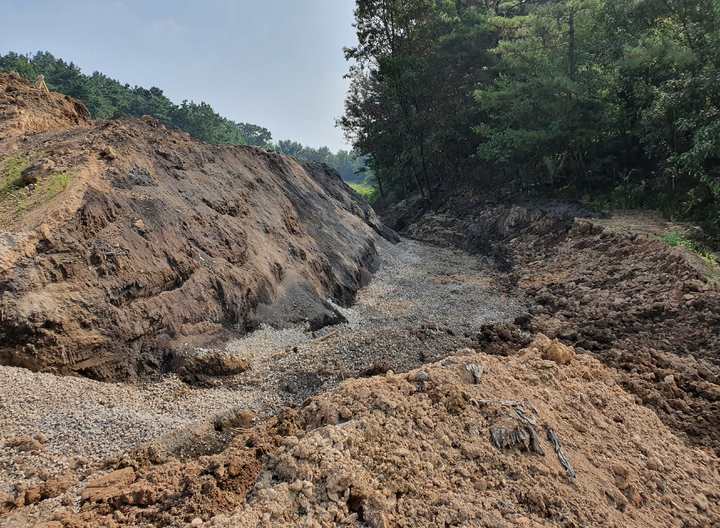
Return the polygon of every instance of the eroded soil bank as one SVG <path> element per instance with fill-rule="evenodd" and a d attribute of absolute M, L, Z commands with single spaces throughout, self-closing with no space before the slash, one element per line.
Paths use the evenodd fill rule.
<path fill-rule="evenodd" d="M 80 102 L 38 89 L 13 74 L 0 74 L 0 363 L 59 374 L 76 374 L 113 382 L 176 370 L 191 379 L 196 371 L 237 372 L 245 367 L 221 357 L 203 361 L 192 355 L 193 348 L 257 328 L 262 322 L 283 326 L 307 321 L 316 328 L 338 321 L 339 313 L 326 302 L 329 298 L 347 306 L 377 264 L 376 240 L 379 235 L 393 236 L 379 221 L 371 208 L 325 166 L 304 163 L 260 149 L 204 144 L 151 118 L 92 123 Z"/>
<path fill-rule="evenodd" d="M 199 415 L 213 410 L 197 402 L 215 401 L 220 414 L 176 427 L 175 431 L 101 461 L 63 460 L 51 475 L 35 470 L 39 461 L 58 460 L 51 437 L 28 449 L 19 439 L 4 449 L 5 456 L 19 462 L 16 485 L 7 492 L 5 527 L 20 527 L 46 521 L 47 528 L 104 526 L 321 527 L 465 526 L 490 528 L 533 527 L 708 527 L 720 523 L 720 462 L 715 452 L 674 424 L 630 389 L 631 370 L 607 366 L 609 359 L 588 348 L 566 346 L 569 336 L 553 340 L 531 329 L 545 312 L 533 313 L 539 304 L 524 282 L 517 254 L 508 251 L 485 257 L 406 240 L 399 245 L 381 244 L 382 265 L 374 281 L 358 295 L 358 305 L 342 312 L 349 323 L 314 333 L 295 329 L 278 331 L 266 328 L 227 346 L 227 350 L 253 363 L 249 371 L 202 389 L 168 378 L 155 390 L 169 400 L 168 413 L 195 407 Z M 602 241 L 603 233 L 583 226 L 575 237 Z M 442 234 L 439 218 L 426 219 L 426 233 Z M 557 242 L 571 236 L 569 231 L 548 230 L 545 235 Z M 145 401 L 147 409 L 162 408 L 159 397 Z M 645 379 L 649 385 L 661 388 L 670 381 Z M 496 271 L 506 263 L 511 261 L 513 274 Z M 541 254 L 551 262 L 553 251 Z M 514 209 L 513 219 L 526 214 Z"/>
<path fill-rule="evenodd" d="M 17 498 L 53 479 L 69 476 L 72 486 L 67 493 L 79 492 L 87 482 L 84 478 L 107 466 L 146 465 L 148 449 L 157 456 L 194 460 L 200 455 L 224 450 L 228 442 L 239 430 L 306 403 L 309 397 L 331 389 L 346 379 L 382 375 L 389 371 L 404 372 L 444 358 L 471 344 L 486 323 L 512 321 L 520 312 L 520 304 L 505 291 L 491 263 L 457 250 L 440 248 L 405 240 L 397 245 L 379 241 L 380 265 L 371 283 L 361 290 L 351 308 L 336 307 L 348 322 L 313 332 L 304 325 L 280 330 L 265 326 L 246 337 L 229 342 L 217 351 L 247 363 L 247 370 L 234 376 L 206 377 L 203 384 L 186 384 L 174 373 L 157 381 L 131 385 L 103 383 L 79 378 L 70 378 L 0 366 L 0 388 L 3 394 L 0 417 L 4 440 L 13 443 L 0 446 L 0 489 L 17 505 Z M 21 526 L 71 509 L 79 502 L 64 492 L 46 501 L 35 495 L 23 509 L 11 508 L 9 526 Z M 21 446 L 17 439 L 31 439 L 39 435 L 43 444 Z"/>
<path fill-rule="evenodd" d="M 519 206 L 451 203 L 447 209 L 423 213 L 406 220 L 405 231 L 415 238 L 436 244 L 460 246 L 476 254 L 492 256 L 518 295 L 526 298 L 526 313 L 512 325 L 486 329 L 483 341 L 497 353 L 508 353 L 534 333 L 541 332 L 591 354 L 619 372 L 621 383 L 639 402 L 655 410 L 663 421 L 691 442 L 720 451 L 720 290 L 717 283 L 718 269 L 709 268 L 703 260 L 682 248 L 671 248 L 659 239 L 662 234 L 679 228 L 651 218 L 620 214 L 609 220 L 585 218 L 587 211 L 562 204 Z M 458 216 L 455 211 L 468 211 L 467 216 Z M 396 212 L 398 219 L 410 212 Z"/>
<path fill-rule="evenodd" d="M 19 158 L 2 167 L 13 188 L 0 198 L 3 296 L 0 356 L 19 358 L 14 364 L 55 371 L 39 373 L 15 366 L 0 367 L 0 525 L 4 527 L 335 527 L 665 527 L 702 528 L 720 525 L 719 294 L 702 263 L 644 233 L 595 220 L 577 220 L 585 211 L 565 205 L 508 206 L 457 199 L 432 212 L 405 206 L 387 217 L 412 240 L 391 245 L 392 232 L 330 172 L 252 149 L 227 149 L 199 144 L 150 120 L 93 124 L 72 100 L 34 91 L 11 77 L 0 97 L 0 154 L 28 156 L 28 167 L 17 173 Z M 140 383 L 124 384 L 58 376 L 67 371 L 109 379 L 141 373 Z M 239 340 L 228 326 L 256 331 Z"/>
<path fill-rule="evenodd" d="M 79 484 L 74 480 L 64 484 L 60 497 L 41 502 L 40 510 L 52 503 L 66 504 L 44 514 L 46 528 L 104 526 L 321 527 L 464 526 L 495 528 L 558 526 L 565 527 L 708 527 L 720 522 L 718 458 L 710 452 L 689 446 L 621 386 L 618 373 L 597 360 L 540 335 L 528 346 L 505 358 L 464 350 L 447 359 L 404 374 L 387 373 L 368 379 L 354 379 L 260 424 L 238 417 L 236 438 L 220 453 L 181 459 L 154 449 L 123 458 L 108 472 L 96 473 Z M 13 512 L 4 525 L 24 526 L 37 507 Z M 57 492 L 58 480 L 25 491 L 25 498 Z"/>

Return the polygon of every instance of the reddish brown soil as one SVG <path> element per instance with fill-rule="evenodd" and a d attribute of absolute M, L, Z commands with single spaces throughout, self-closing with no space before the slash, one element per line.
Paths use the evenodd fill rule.
<path fill-rule="evenodd" d="M 80 513 L 62 507 L 51 516 L 56 526 L 187 526 L 192 522 L 215 527 L 339 526 L 402 527 L 430 526 L 525 527 L 707 527 L 720 523 L 718 459 L 708 451 L 689 447 L 620 385 L 621 376 L 597 360 L 539 335 L 531 345 L 507 358 L 463 351 L 454 357 L 407 374 L 352 380 L 254 429 L 244 430 L 226 452 L 185 462 L 174 459 L 152 463 L 127 459 L 122 470 L 107 476 L 90 476 L 65 496 L 69 505 L 80 494 L 85 505 Z M 20 522 L 22 511 L 10 517 Z M 559 452 L 550 437 L 559 440 Z"/>
<path fill-rule="evenodd" d="M 563 206 L 451 205 L 445 213 L 403 216 L 401 223 L 414 238 L 464 247 L 488 257 L 504 270 L 508 291 L 527 298 L 527 313 L 510 325 L 489 326 L 475 338 L 482 353 L 466 349 L 442 361 L 402 375 L 368 364 L 368 378 L 352 380 L 259 423 L 251 413 L 234 410 L 195 430 L 188 430 L 108 462 L 105 468 L 80 466 L 60 476 L 38 472 L 30 484 L 0 495 L 0 526 L 54 528 L 163 526 L 262 527 L 397 527 L 454 526 L 495 528 L 526 527 L 710 527 L 720 525 L 720 407 L 720 292 L 707 280 L 701 262 L 654 239 L 606 228 L 592 221 L 574 219 L 579 211 Z M 254 149 L 207 146 L 149 119 L 98 124 L 75 119 L 61 100 L 5 75 L 4 100 L 65 115 L 45 121 L 7 112 L 0 156 L 35 164 L 37 181 L 0 200 L 0 314 L 0 359 L 32 367 L 112 378 L 177 366 L 192 378 L 192 360 L 179 345 L 211 339 L 231 326 L 251 329 L 260 320 L 281 324 L 304 319 L 319 327 L 337 317 L 325 296 L 348 302 L 373 265 L 375 231 L 388 234 L 368 207 L 355 199 L 333 173 Z M 49 197 L 38 193 L 44 182 L 63 173 L 73 175 L 67 187 Z M 43 437 L 10 438 L 12 449 L 43 450 Z M 227 358 L 217 356 L 210 364 L 222 370 Z"/>
<path fill-rule="evenodd" d="M 36 90 L 19 76 L 12 74 L 0 74 L 0 140 L 7 145 L 16 146 L 14 141 L 20 141 L 25 135 L 58 130 L 64 130 L 71 127 L 84 126 L 90 126 L 90 115 L 86 108 L 79 102 L 69 97 L 55 93 L 47 93 L 41 90 Z"/>
<path fill-rule="evenodd" d="M 102 379 L 123 379 L 144 372 L 173 369 L 184 346 L 202 344 L 230 331 L 243 332 L 263 322 L 279 325 L 308 321 L 314 329 L 339 320 L 339 315 L 325 300 L 331 298 L 346 305 L 360 286 L 365 283 L 374 264 L 376 231 L 386 233 L 371 209 L 325 166 L 305 164 L 254 148 L 206 145 L 151 119 L 90 123 L 81 104 L 55 94 L 47 94 L 9 74 L 0 76 L 0 163 L 7 168 L 13 163 L 33 167 L 32 182 L 0 197 L 0 363 L 62 373 L 78 373 Z"/>
<path fill-rule="evenodd" d="M 521 330 L 544 333 L 591 353 L 611 367 L 618 368 L 623 385 L 657 413 L 665 423 L 682 432 L 695 443 L 720 450 L 720 291 L 702 260 L 683 249 L 670 247 L 646 230 L 640 234 L 621 218 L 611 222 L 574 219 L 584 213 L 579 209 L 561 205 L 533 206 L 485 206 L 452 209 L 481 211 L 461 218 L 454 214 L 428 213 L 421 217 L 407 230 L 412 236 L 436 243 L 453 243 L 491 257 L 507 272 L 511 288 L 528 298 L 528 316 L 518 319 L 516 329 L 490 329 L 481 342 L 523 342 Z"/>

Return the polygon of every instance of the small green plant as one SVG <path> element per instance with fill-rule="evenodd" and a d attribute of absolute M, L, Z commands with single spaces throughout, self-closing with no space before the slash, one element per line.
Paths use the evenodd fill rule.
<path fill-rule="evenodd" d="M 36 182 L 33 186 L 28 186 L 23 180 L 22 174 L 32 163 L 32 158 L 28 156 L 17 156 L 0 159 L 0 204 L 5 212 L 12 211 L 16 215 L 47 202 L 66 190 L 72 178 L 72 172 L 54 172 Z"/>
<path fill-rule="evenodd" d="M 349 183 L 349 186 L 356 192 L 365 198 L 368 202 L 372 203 L 376 200 L 378 196 L 378 192 L 377 188 L 367 184 L 363 183 Z"/>
<path fill-rule="evenodd" d="M 719 266 L 718 260 L 715 254 L 693 241 L 689 239 L 682 234 L 676 231 L 673 231 L 660 238 L 671 247 L 681 247 L 699 256 L 708 263 L 711 267 L 716 268 Z"/>
<path fill-rule="evenodd" d="M 10 157 L 0 162 L 0 197 L 3 197 L 19 189 L 23 186 L 22 177 L 22 173 L 30 164 L 29 159 L 20 156 L 18 157 Z"/>
<path fill-rule="evenodd" d="M 65 190 L 68 186 L 71 180 L 71 175 L 67 172 L 59 172 L 61 173 L 56 173 L 51 176 L 47 183 L 46 191 L 46 195 L 47 199 L 51 199 L 59 194 Z"/>

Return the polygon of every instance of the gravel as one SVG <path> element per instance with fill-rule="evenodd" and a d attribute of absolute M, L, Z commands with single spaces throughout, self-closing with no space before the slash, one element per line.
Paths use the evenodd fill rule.
<path fill-rule="evenodd" d="M 207 420 L 230 409 L 249 409 L 264 417 L 275 413 L 287 406 L 300 404 L 309 396 L 332 387 L 343 379 L 389 371 L 405 371 L 442 358 L 471 344 L 473 335 L 483 323 L 512 320 L 519 311 L 519 303 L 503 293 L 490 266 L 485 261 L 460 252 L 405 240 L 396 246 L 380 241 L 381 266 L 371 284 L 359 292 L 356 304 L 350 309 L 339 308 L 349 323 L 312 332 L 300 327 L 280 330 L 264 327 L 246 337 L 227 343 L 226 350 L 250 360 L 251 368 L 243 374 L 218 381 L 213 387 L 190 387 L 171 375 L 157 382 L 134 385 L 102 383 L 82 378 L 70 378 L 0 366 L 0 492 L 10 490 L 15 482 L 34 479 L 40 468 L 52 474 L 80 465 L 97 463 L 170 433 Z M 34 453 L 22 453 L 4 445 L 9 438 L 40 433 L 47 438 L 43 449 Z"/>

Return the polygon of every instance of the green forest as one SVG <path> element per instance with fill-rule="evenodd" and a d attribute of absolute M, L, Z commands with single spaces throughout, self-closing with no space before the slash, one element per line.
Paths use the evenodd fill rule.
<path fill-rule="evenodd" d="M 415 193 L 430 200 L 461 187 L 492 189 L 499 195 L 532 195 L 580 200 L 598 207 L 644 207 L 658 209 L 673 217 L 698 220 L 720 232 L 720 0 L 358 0 L 355 15 L 359 45 L 346 50 L 352 84 L 341 125 L 359 154 L 365 156 L 384 198 L 392 201 Z"/>
<path fill-rule="evenodd" d="M 238 123 L 221 116 L 206 102 L 197 103 L 185 100 L 178 104 L 173 103 L 159 88 L 131 87 L 98 72 L 86 76 L 76 64 L 55 57 L 50 52 L 39 52 L 31 56 L 11 52 L 0 56 L 0 71 L 14 71 L 34 82 L 39 74 L 43 74 L 49 89 L 71 96 L 83 102 L 94 118 L 103 120 L 130 117 L 152 116 L 171 126 L 178 128 L 205 142 L 216 144 L 247 145 L 273 150 L 304 160 L 326 163 L 336 169 L 345 180 L 351 182 L 362 182 L 366 177 L 364 160 L 343 149 L 333 153 L 328 147 L 312 148 L 290 140 L 282 140 L 275 143 L 269 130 L 261 126 L 247 123 Z"/>

